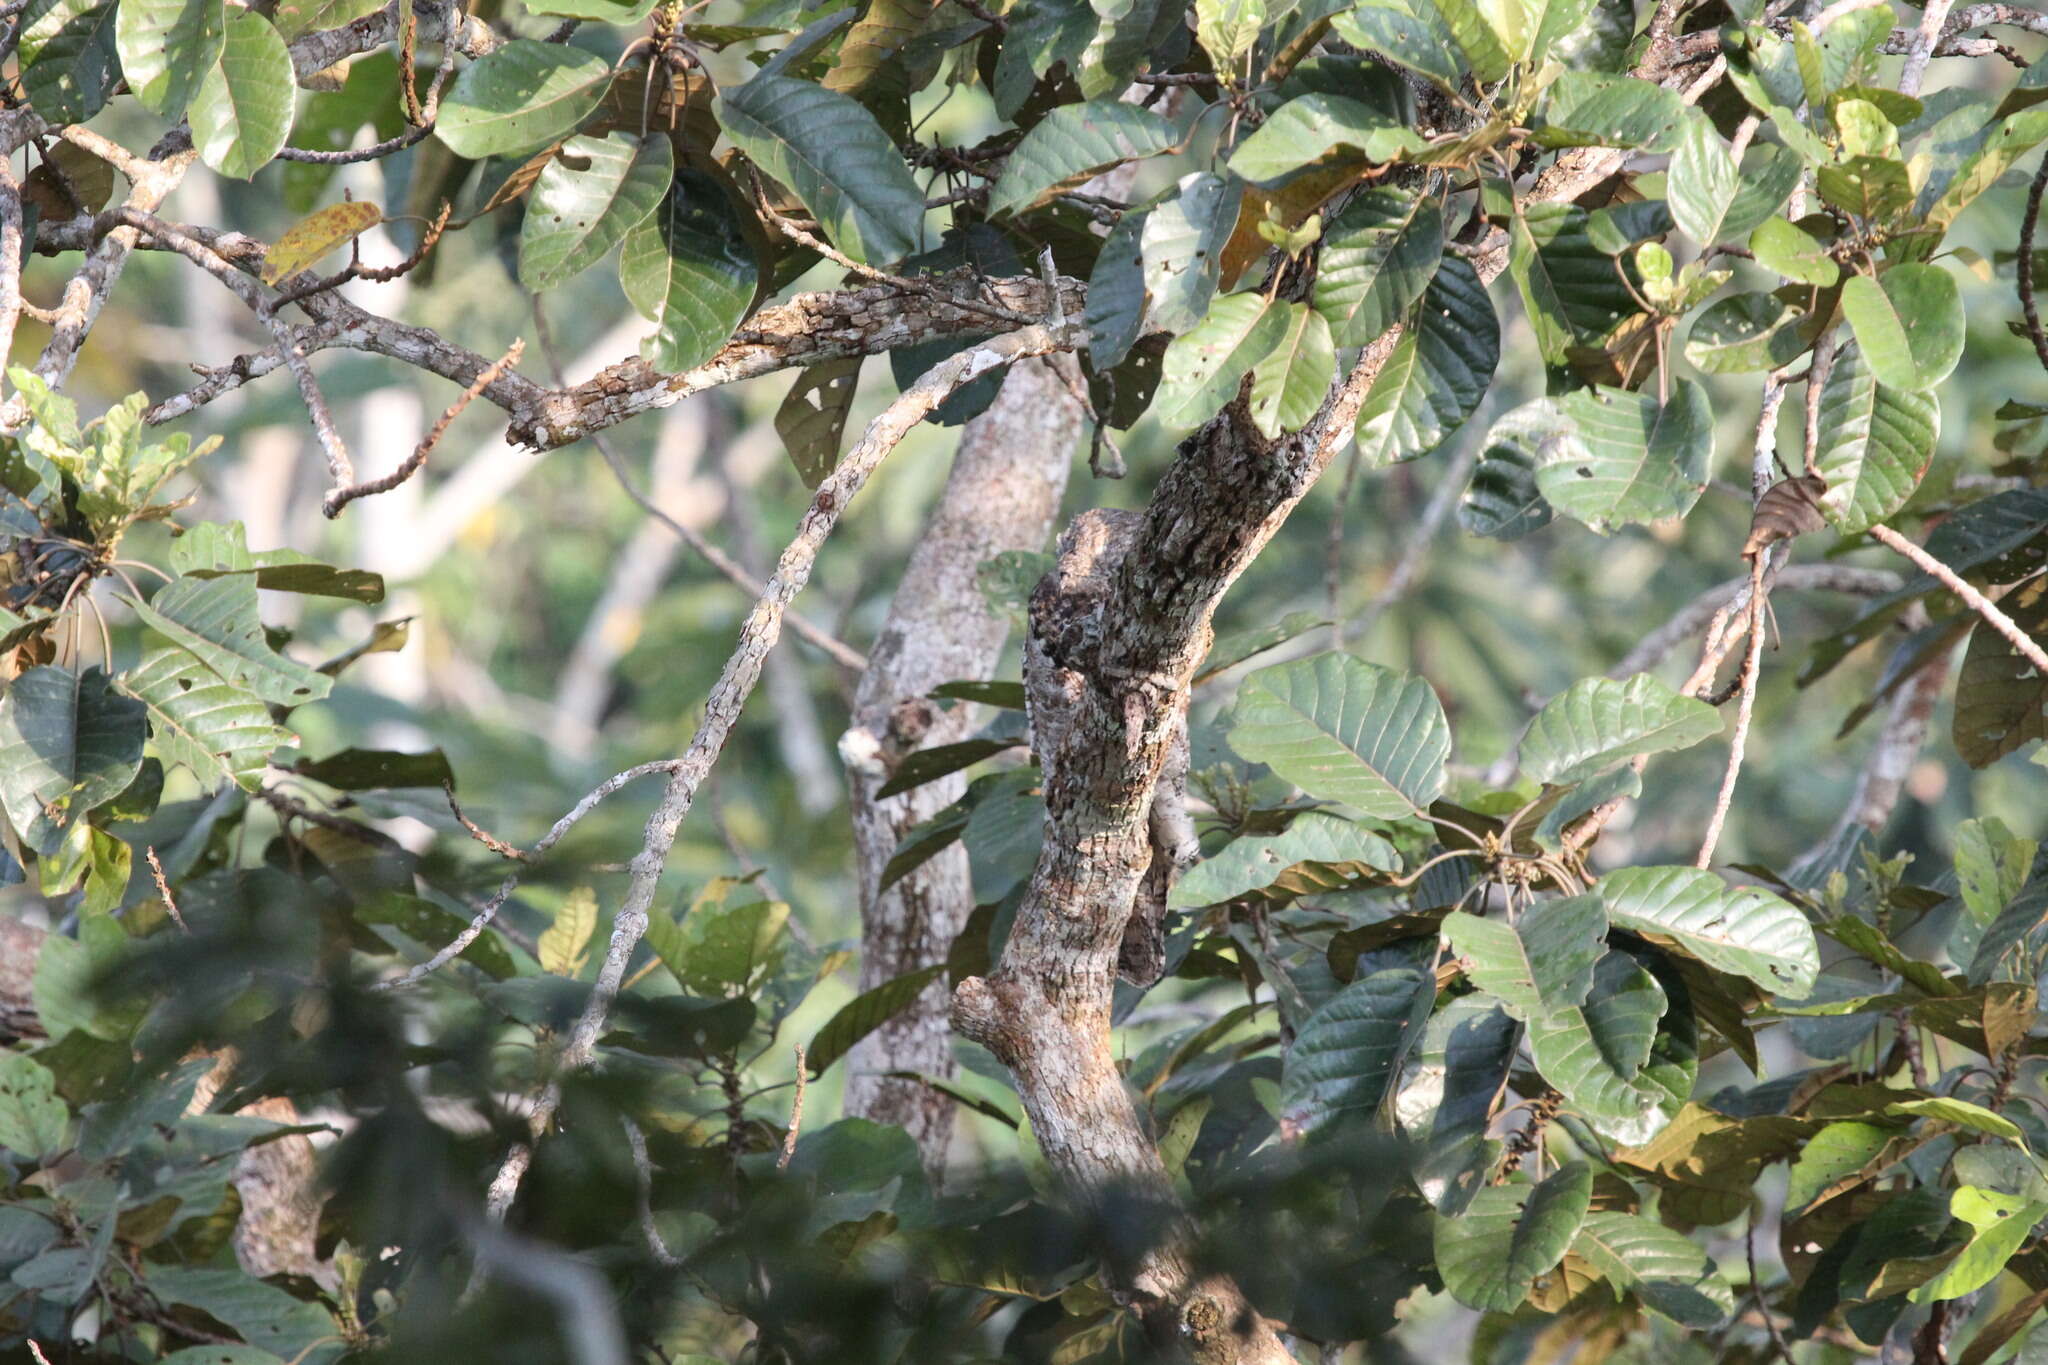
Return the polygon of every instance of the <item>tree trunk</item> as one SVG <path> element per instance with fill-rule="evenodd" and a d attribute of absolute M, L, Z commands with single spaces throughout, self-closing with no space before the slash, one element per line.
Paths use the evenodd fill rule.
<path fill-rule="evenodd" d="M 906 831 L 960 798 L 967 783 L 956 774 L 884 800 L 875 795 L 907 752 L 964 739 L 979 722 L 978 707 L 957 705 L 945 712 L 925 695 L 945 681 L 988 678 L 1000 660 L 1009 624 L 989 609 L 977 583 L 978 564 L 1004 550 L 1036 550 L 1045 544 L 1059 509 L 1080 429 L 1081 407 L 1046 360 L 1013 365 L 992 407 L 966 425 L 951 474 L 901 580 L 856 694 L 852 726 L 840 744 L 850 769 L 852 816 L 862 900 L 862 991 L 944 959 L 974 904 L 966 852 L 955 844 L 881 893 L 881 873 Z M 890 1071 L 912 1071 L 943 1078 L 953 1074 L 947 988 L 936 981 L 913 1005 L 861 1041 L 851 1052 L 846 1113 L 909 1130 L 929 1171 L 941 1172 L 953 1129 L 954 1101 L 915 1082 L 888 1078 Z"/>

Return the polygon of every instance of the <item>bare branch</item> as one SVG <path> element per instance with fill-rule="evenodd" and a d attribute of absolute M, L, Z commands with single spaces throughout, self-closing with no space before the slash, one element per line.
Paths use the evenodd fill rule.
<path fill-rule="evenodd" d="M 11 355 L 15 331 L 21 312 L 21 271 L 23 262 L 24 232 L 23 208 L 19 186 L 10 157 L 0 157 L 0 361 Z"/>
<path fill-rule="evenodd" d="M 322 510 L 329 519 L 335 518 L 350 501 L 391 491 L 410 479 L 421 469 L 450 426 L 479 394 L 502 373 L 517 362 L 524 349 L 524 340 L 515 339 L 502 357 L 482 371 L 444 412 L 410 455 L 390 474 L 375 480 L 334 488 L 323 501 Z"/>
<path fill-rule="evenodd" d="M 1870 528 L 1872 537 L 1912 562 L 1924 572 L 1938 580 L 1988 625 L 2012 644 L 2015 650 L 2035 667 L 2039 676 L 2048 677 L 2048 652 L 2008 615 L 1948 566 L 1890 527 L 1880 523 Z"/>
<path fill-rule="evenodd" d="M 1655 667 L 1680 642 L 1701 632 L 1718 611 L 1730 607 L 1740 610 L 1748 601 L 1750 579 L 1746 576 L 1729 579 L 1697 597 L 1631 649 L 1606 675 L 1622 680 Z M 1777 576 L 1773 590 L 1838 592 L 1854 596 L 1873 597 L 1897 590 L 1904 585 L 1902 576 L 1886 571 L 1831 564 L 1803 564 L 1784 567 Z"/>
<path fill-rule="evenodd" d="M 1898 87 L 1901 93 L 1910 96 L 1918 96 L 1927 65 L 1932 57 L 1949 15 L 1953 0 L 1926 0 L 1921 23 L 1914 32 L 1904 62 Z"/>
<path fill-rule="evenodd" d="M 1764 579 L 1771 552 L 1764 550 L 1753 555 L 1749 582 L 1748 619 L 1749 641 L 1740 678 L 1740 696 L 1737 719 L 1723 778 L 1695 865 L 1703 869 L 1711 866 L 1712 858 L 1729 811 L 1745 752 L 1759 679 L 1764 634 L 1763 615 L 1767 607 L 1767 591 Z"/>

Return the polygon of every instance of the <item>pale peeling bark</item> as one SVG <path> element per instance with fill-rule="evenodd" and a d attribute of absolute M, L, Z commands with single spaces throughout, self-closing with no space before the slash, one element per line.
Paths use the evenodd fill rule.
<path fill-rule="evenodd" d="M 864 991 L 945 958 L 974 904 L 967 855 L 959 845 L 948 848 L 888 889 L 877 892 L 885 865 L 907 831 L 960 798 L 967 786 L 963 775 L 949 776 L 884 800 L 875 794 L 908 751 L 961 741 L 979 722 L 978 707 L 958 706 L 946 712 L 925 696 L 943 682 L 990 677 L 1001 656 L 1009 624 L 990 610 L 976 583 L 979 563 L 1004 550 L 1038 550 L 1051 533 L 1082 424 L 1080 405 L 1046 361 L 1014 366 L 991 407 L 966 425 L 951 474 L 901 580 L 857 691 L 852 726 L 840 748 L 850 762 L 851 806 L 860 880 L 863 930 L 860 987 Z M 928 1171 L 942 1171 L 953 1128 L 954 1101 L 916 1082 L 887 1077 L 894 1070 L 945 1078 L 953 1074 L 948 988 L 938 980 L 909 1008 L 857 1044 L 850 1056 L 846 1113 L 905 1128 L 916 1140 Z"/>
<path fill-rule="evenodd" d="M 1183 736 L 1190 681 L 1212 638 L 1211 618 L 1222 595 L 1265 545 L 1324 469 L 1396 334 L 1369 346 L 1349 381 L 1302 432 L 1274 443 L 1259 436 L 1240 401 L 1184 442 L 1145 513 L 1087 511 L 1062 535 L 1058 567 L 1033 592 L 1024 675 L 1048 807 L 1044 848 L 1001 960 L 991 976 L 961 981 L 953 999 L 954 1025 L 1009 1066 L 1045 1157 L 1074 1198 L 1096 1204 L 1115 1192 L 1171 1210 L 1176 1197 L 1156 1147 L 1142 1129 L 1111 1052 L 1111 1004 L 1127 925 L 1159 853 L 1154 831 L 1155 794 Z M 1120 1295 L 1143 1315 L 1151 1335 L 1202 1362 L 1286 1362 L 1292 1357 L 1228 1279 L 1198 1278 L 1178 1235 L 1131 1264 L 1111 1268 Z"/>

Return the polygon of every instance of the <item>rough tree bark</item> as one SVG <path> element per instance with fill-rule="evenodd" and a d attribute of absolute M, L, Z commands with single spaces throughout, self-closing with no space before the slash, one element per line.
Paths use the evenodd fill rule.
<path fill-rule="evenodd" d="M 945 681 L 987 678 L 1000 659 L 1009 625 L 989 608 L 976 583 L 978 563 L 1004 550 L 1036 550 L 1045 544 L 1060 506 L 1081 425 L 1080 405 L 1047 361 L 1014 365 L 990 408 L 967 424 L 946 485 L 902 577 L 856 693 L 852 724 L 840 748 L 849 761 L 852 815 L 862 899 L 861 990 L 944 960 L 974 904 L 966 852 L 955 844 L 881 893 L 880 875 L 906 831 L 961 798 L 966 778 L 953 775 L 883 800 L 875 795 L 904 755 L 916 749 L 961 741 L 977 723 L 976 706 L 943 711 L 925 695 Z M 846 1112 L 907 1129 L 916 1140 L 927 1171 L 941 1172 L 953 1129 L 954 1101 L 913 1081 L 890 1079 L 886 1072 L 908 1070 L 943 1078 L 953 1073 L 947 987 L 936 981 L 908 1008 L 859 1043 L 851 1053 Z"/>

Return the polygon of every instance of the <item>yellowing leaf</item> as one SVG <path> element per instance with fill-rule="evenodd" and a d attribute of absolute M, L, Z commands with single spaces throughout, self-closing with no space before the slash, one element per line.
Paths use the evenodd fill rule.
<path fill-rule="evenodd" d="M 384 219 L 379 205 L 361 201 L 343 201 L 319 209 L 287 230 L 271 245 L 262 262 L 261 277 L 265 283 L 274 286 L 312 267 L 330 252 L 352 240 Z"/>
<path fill-rule="evenodd" d="M 594 889 L 583 885 L 572 891 L 557 910 L 552 926 L 540 936 L 537 945 L 539 959 L 543 969 L 553 974 L 572 977 L 579 974 L 588 957 L 587 949 L 596 925 L 597 903 Z"/>

